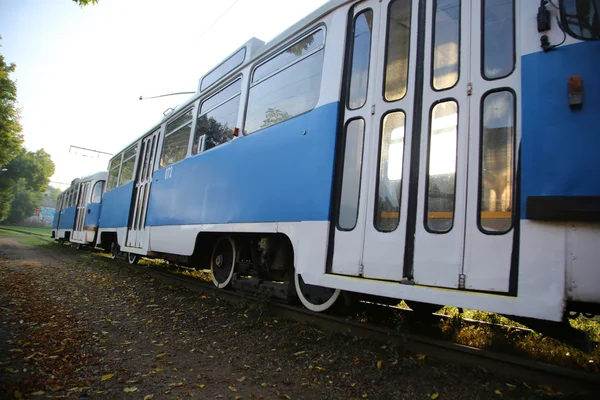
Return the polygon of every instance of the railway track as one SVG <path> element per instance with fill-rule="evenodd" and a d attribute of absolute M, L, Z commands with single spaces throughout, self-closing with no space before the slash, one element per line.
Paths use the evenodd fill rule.
<path fill-rule="evenodd" d="M 449 362 L 479 367 L 496 374 L 538 384 L 548 385 L 557 390 L 568 391 L 600 391 L 600 375 L 557 366 L 520 357 L 458 344 L 445 340 L 438 340 L 415 334 L 402 332 L 392 328 L 368 323 L 364 323 L 338 316 L 312 312 L 301 307 L 277 302 L 269 302 L 269 311 L 273 316 L 303 322 L 309 322 L 322 329 L 370 339 L 402 348 L 413 353 L 425 354 L 432 358 Z M 257 297 L 251 294 L 230 290 L 217 289 L 210 283 L 203 282 L 196 278 L 174 273 L 173 269 L 169 270 L 145 266 L 144 271 L 149 275 L 162 282 L 181 286 L 195 292 L 216 294 L 231 303 L 247 303 L 256 301 Z M 128 268 L 139 268 L 127 264 Z M 470 323 L 482 322 L 474 320 Z"/>

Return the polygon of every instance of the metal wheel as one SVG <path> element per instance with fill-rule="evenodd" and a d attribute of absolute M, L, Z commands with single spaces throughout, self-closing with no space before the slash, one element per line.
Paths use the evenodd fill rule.
<path fill-rule="evenodd" d="M 220 288 L 224 288 L 230 285 L 234 272 L 237 255 L 235 243 L 233 239 L 228 235 L 222 235 L 215 243 L 211 257 L 211 274 L 212 280 L 216 287 Z"/>
<path fill-rule="evenodd" d="M 139 260 L 139 256 L 137 254 L 129 253 L 127 255 L 127 260 L 130 265 L 135 265 L 137 264 Z"/>
<path fill-rule="evenodd" d="M 296 291 L 301 302 L 307 309 L 316 312 L 322 312 L 327 310 L 333 306 L 340 296 L 341 290 L 306 284 L 298 273 L 294 272 L 294 278 Z"/>
<path fill-rule="evenodd" d="M 116 259 L 118 256 L 120 251 L 120 247 L 116 241 L 113 241 L 111 244 L 111 257 L 112 259 Z"/>

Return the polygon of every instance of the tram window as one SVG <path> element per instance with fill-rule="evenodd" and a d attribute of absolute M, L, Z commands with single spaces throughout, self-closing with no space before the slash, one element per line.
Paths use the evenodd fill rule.
<path fill-rule="evenodd" d="M 212 71 L 207 74 L 204 78 L 202 78 L 200 90 L 203 91 L 211 85 L 226 75 L 230 72 L 235 68 L 242 64 L 244 60 L 246 53 L 246 46 L 238 51 L 226 60 Z"/>
<path fill-rule="evenodd" d="M 434 18 L 433 60 L 432 85 L 435 90 L 444 90 L 452 87 L 457 83 L 459 78 L 460 36 L 460 15 L 461 9 L 460 0 L 438 0 L 434 2 Z"/>
<path fill-rule="evenodd" d="M 378 195 L 375 207 L 375 226 L 379 231 L 390 232 L 396 229 L 399 222 L 404 148 L 405 126 L 405 115 L 403 111 L 398 111 L 387 114 L 383 120 L 381 136 L 378 187 Z"/>
<path fill-rule="evenodd" d="M 338 228 L 341 230 L 352 230 L 356 226 L 358 215 L 359 198 L 362 167 L 363 148 L 365 124 L 364 120 L 362 118 L 353 120 L 346 125 L 345 140 L 345 147 L 343 163 L 340 203 L 338 222 Z"/>
<path fill-rule="evenodd" d="M 515 63 L 514 14 L 514 0 L 484 0 L 483 11 L 483 61 L 482 65 L 484 77 L 488 79 L 497 79 L 505 77 L 511 74 L 514 69 Z"/>
<path fill-rule="evenodd" d="M 502 233 L 508 231 L 512 226 L 513 198 L 513 176 L 514 152 L 515 102 L 513 93 L 509 91 L 500 91 L 487 94 L 482 101 L 482 128 L 480 146 L 480 174 L 479 225 L 481 230 L 487 233 Z"/>
<path fill-rule="evenodd" d="M 600 40 L 600 0 L 561 0 L 559 4 L 561 15 L 562 24 L 568 34 L 578 39 L 587 40 Z"/>
<path fill-rule="evenodd" d="M 365 104 L 367 96 L 370 56 L 371 40 L 373 25 L 373 11 L 369 9 L 358 14 L 354 20 L 354 29 L 351 70 L 349 91 L 348 104 L 348 109 L 356 109 L 360 108 Z"/>
<path fill-rule="evenodd" d="M 112 159 L 109 165 L 109 174 L 108 178 L 107 191 L 109 191 L 117 187 L 121 161 L 122 155 L 120 155 L 117 157 Z"/>
<path fill-rule="evenodd" d="M 133 173 L 135 165 L 135 159 L 137 151 L 137 145 L 124 152 L 123 161 L 121 169 L 121 172 L 119 180 L 119 187 L 130 182 L 133 180 Z"/>
<path fill-rule="evenodd" d="M 105 181 L 97 181 L 94 186 L 93 189 L 91 199 L 91 203 L 93 203 L 98 204 L 102 202 L 102 195 L 104 187 Z"/>
<path fill-rule="evenodd" d="M 160 169 L 170 165 L 171 165 L 184 159 L 187 153 L 191 129 L 191 122 L 188 124 L 169 134 L 164 139 L 163 144 L 163 148 L 160 161 Z"/>
<path fill-rule="evenodd" d="M 409 51 L 410 39 L 411 0 L 397 0 L 390 3 L 388 13 L 388 26 L 386 44 L 386 59 L 384 96 L 387 101 L 394 101 L 402 99 L 405 95 L 407 90 Z"/>
<path fill-rule="evenodd" d="M 202 103 L 198 119 L 197 119 L 194 137 L 192 153 L 194 155 L 198 153 L 212 148 L 229 141 L 233 138 L 232 131 L 237 122 L 239 110 L 241 86 L 241 80 L 239 79 Z"/>
<path fill-rule="evenodd" d="M 305 57 L 282 68 L 276 73 L 251 86 L 249 94 L 246 114 L 245 133 L 251 133 L 289 119 L 313 109 L 318 103 L 323 65 L 323 46 L 318 51 L 311 53 Z M 267 65 L 278 58 L 274 58 L 262 65 Z M 317 35 L 320 31 L 312 35 Z"/>
<path fill-rule="evenodd" d="M 456 165 L 458 121 L 458 105 L 455 101 L 451 100 L 436 104 L 431 111 L 430 124 L 428 173 L 427 182 L 426 225 L 427 231 L 438 233 L 445 233 L 452 229 L 454 219 L 455 197 Z"/>
<path fill-rule="evenodd" d="M 323 46 L 325 34 L 323 30 L 320 30 L 299 41 L 278 55 L 256 68 L 253 74 L 252 81 L 254 83 L 271 74 L 279 70 L 283 67 L 300 59 Z"/>
<path fill-rule="evenodd" d="M 181 126 L 187 123 L 193 119 L 193 108 L 190 108 L 178 117 L 167 124 L 166 130 L 166 134 L 168 134 L 174 131 Z"/>

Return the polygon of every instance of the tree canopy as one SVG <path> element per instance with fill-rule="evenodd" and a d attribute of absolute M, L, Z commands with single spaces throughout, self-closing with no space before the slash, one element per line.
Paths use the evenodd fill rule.
<path fill-rule="evenodd" d="M 82 7 L 92 4 L 97 4 L 98 2 L 98 0 L 72 0 L 81 6 Z"/>
<path fill-rule="evenodd" d="M 11 79 L 10 74 L 14 71 L 16 67 L 14 63 L 8 64 L 5 61 L 4 56 L 0 53 L 0 168 L 2 168 L 13 158 L 18 154 L 23 143 L 22 128 L 19 119 L 19 111 L 16 105 L 17 99 L 17 88 L 15 82 Z"/>

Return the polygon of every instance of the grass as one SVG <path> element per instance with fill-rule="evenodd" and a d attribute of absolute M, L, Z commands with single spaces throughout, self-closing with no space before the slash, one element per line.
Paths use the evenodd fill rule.
<path fill-rule="evenodd" d="M 50 237 L 51 235 L 52 229 L 50 228 L 38 228 L 34 227 L 16 226 L 0 226 L 0 229 L 4 228 L 7 230 L 16 230 L 44 236 Z"/>
<path fill-rule="evenodd" d="M 0 227 L 0 236 L 28 236 L 28 234 L 23 233 L 15 231 L 7 230 Z"/>

